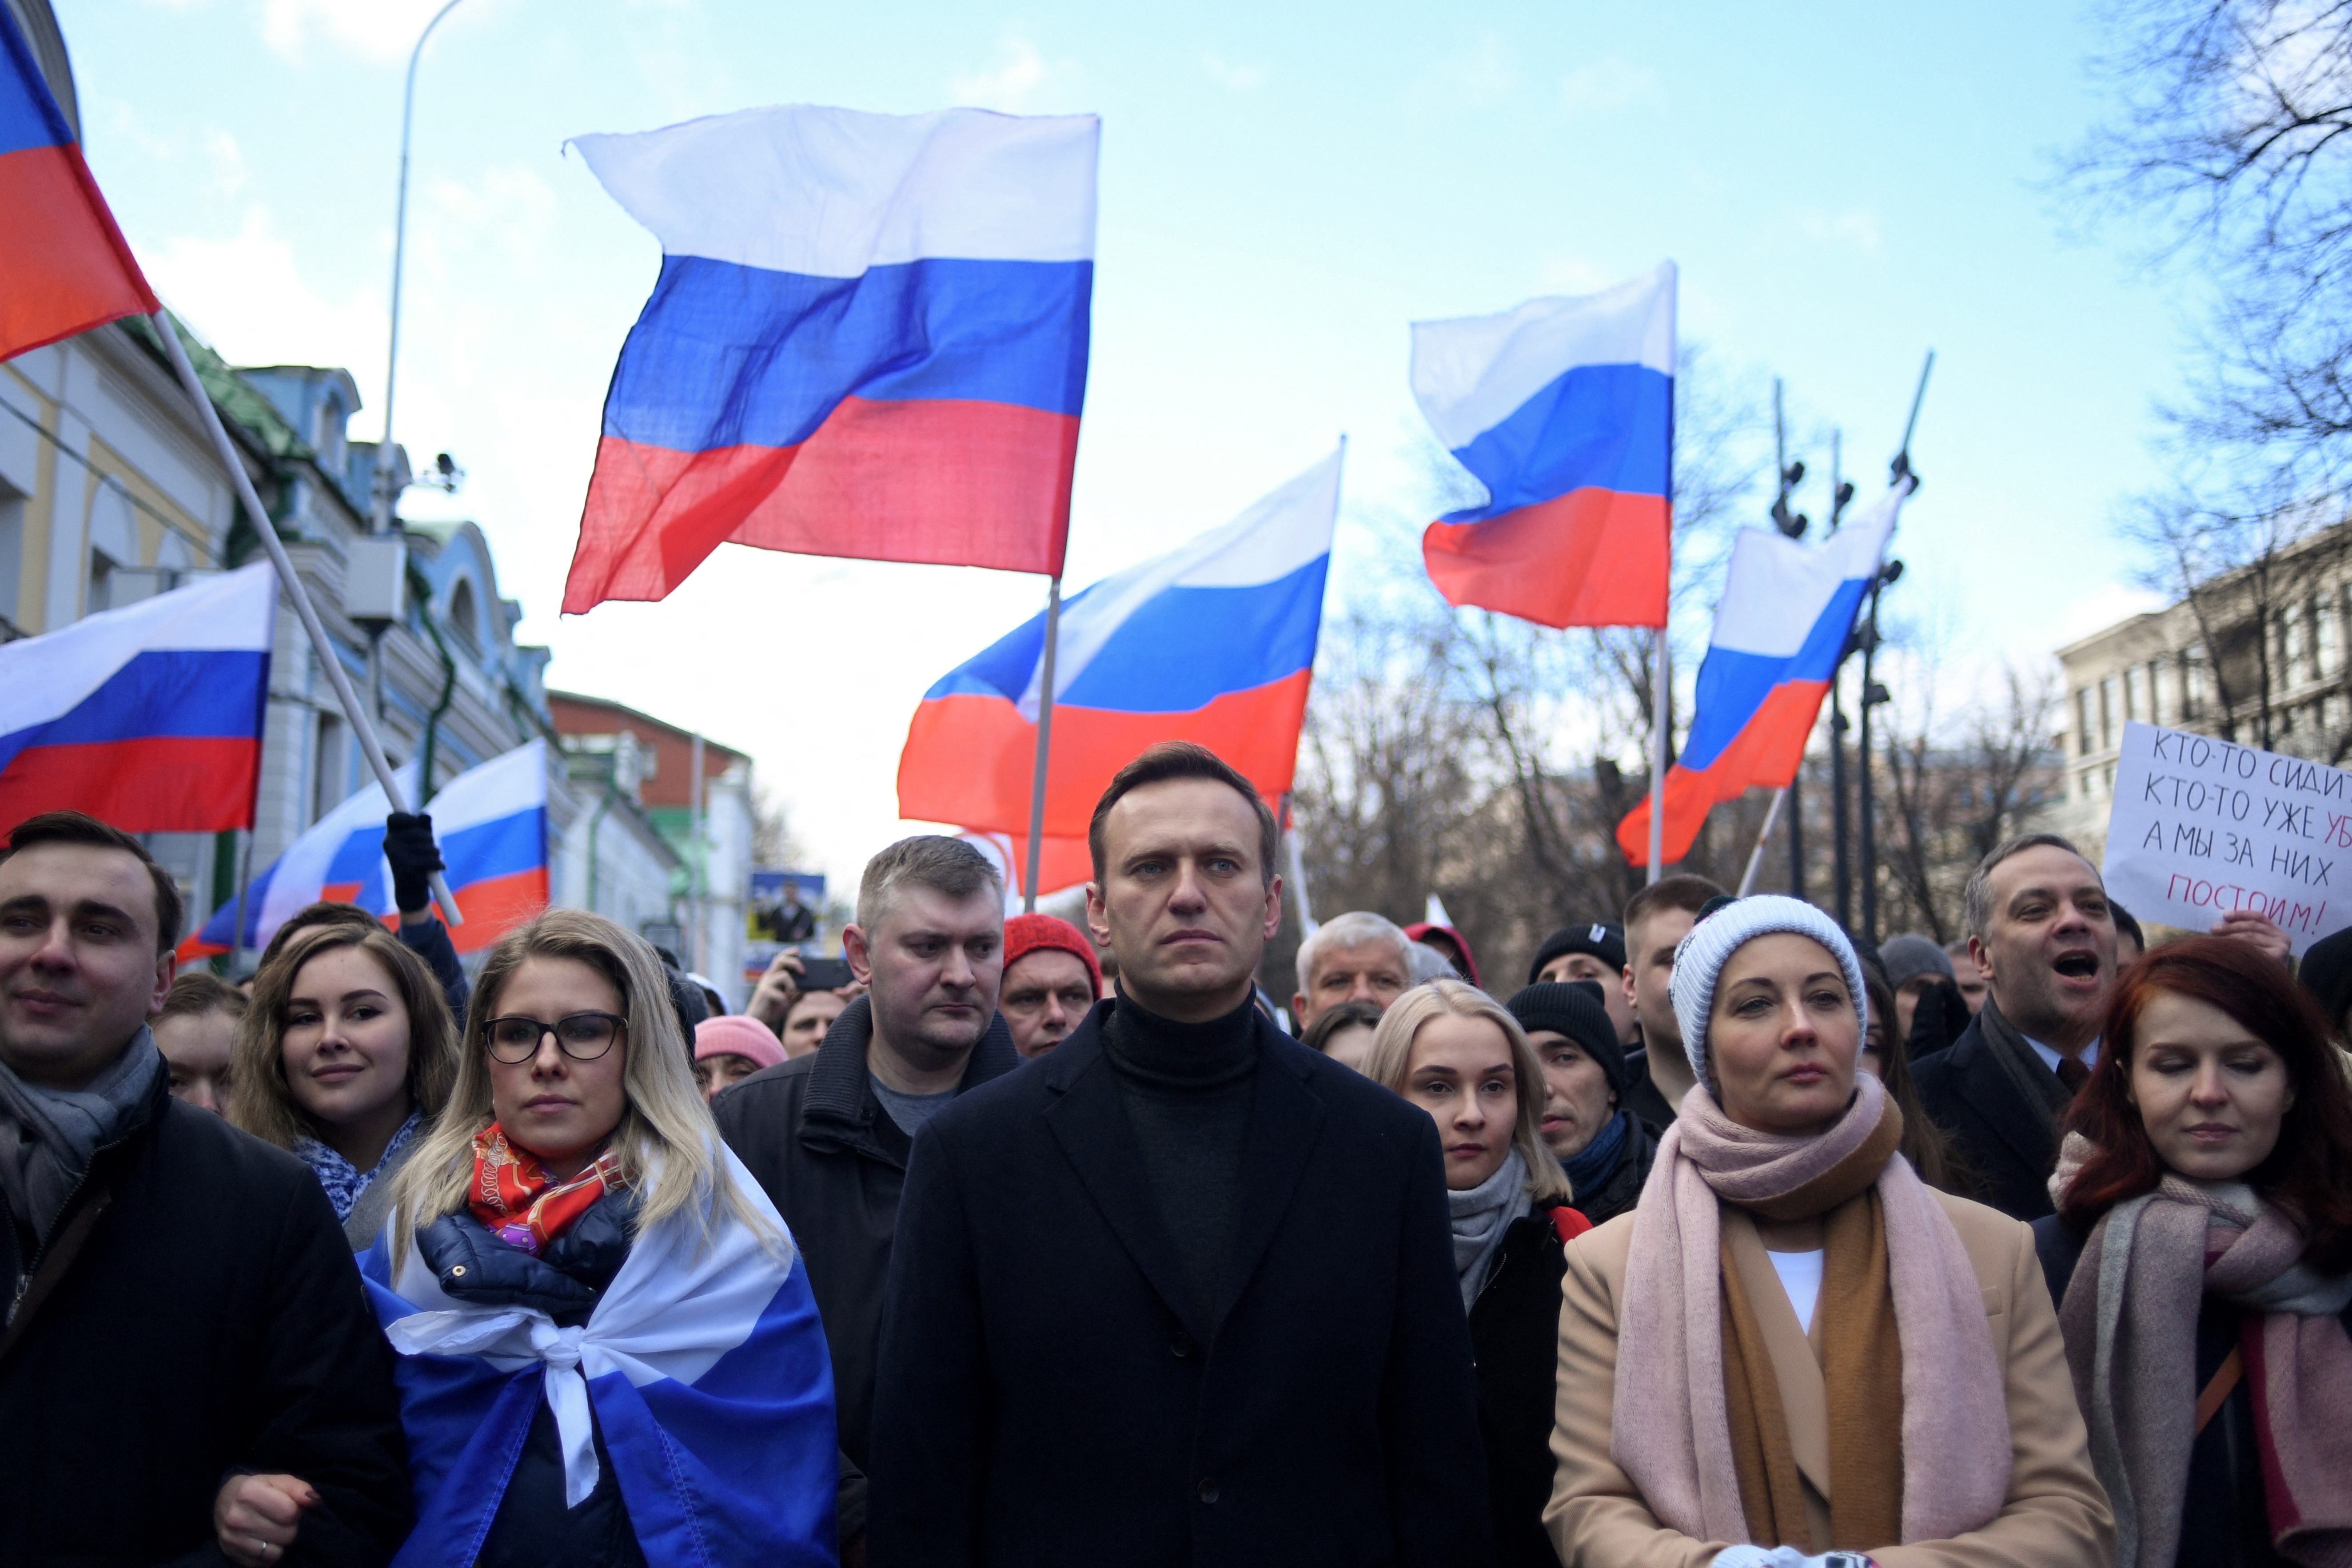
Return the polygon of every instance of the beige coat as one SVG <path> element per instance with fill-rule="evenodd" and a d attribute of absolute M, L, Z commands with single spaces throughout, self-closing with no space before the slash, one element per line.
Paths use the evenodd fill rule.
<path fill-rule="evenodd" d="M 2006 1401 L 2012 1442 L 2012 1472 L 2002 1513 L 1984 1529 L 1945 1542 L 1873 1547 L 1870 1554 L 1885 1568 L 2110 1568 L 2116 1535 L 2107 1500 L 2093 1472 L 2058 1325 L 2028 1227 L 1990 1208 L 1936 1192 L 1957 1230 L 1978 1278 L 1998 1361 L 2007 1368 Z M 1697 1541 L 1661 1525 L 1612 1458 L 1611 1442 L 1619 1312 L 1635 1215 L 1629 1212 L 1575 1239 L 1567 1248 L 1553 1447 L 1558 1467 L 1546 1527 L 1566 1568 L 1702 1568 L 1729 1542 Z M 1809 1343 L 1746 1213 L 1726 1206 L 1723 1230 L 1760 1322 L 1778 1377 L 1818 1551 L 1827 1550 L 1829 1477 L 1826 1403 L 1817 1335 Z"/>

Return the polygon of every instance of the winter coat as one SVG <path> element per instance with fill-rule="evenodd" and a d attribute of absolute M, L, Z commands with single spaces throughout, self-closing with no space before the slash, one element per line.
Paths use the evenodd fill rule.
<path fill-rule="evenodd" d="M 874 1568 L 1238 1565 L 1426 1568 L 1491 1562 L 1475 1387 L 1434 1123 L 1379 1084 L 1292 1041 L 1259 1013 L 1229 1261 L 1241 1285 L 1221 1321 L 1204 1325 L 1171 1228 L 1155 1201 L 1101 1032 L 1106 1003 L 1048 1056 L 962 1097 L 918 1137 L 900 1215 L 876 1397 L 870 1556 Z"/>
<path fill-rule="evenodd" d="M 2184 1489 L 2178 1562 L 2201 1568 L 2291 1568 L 2273 1544 L 2253 1413 L 2252 1381 L 2242 1377 L 2191 1446 L 2189 1473 Z M 2241 1340 L 2242 1310 L 2229 1302 L 2209 1295 L 2203 1299 L 2197 1325 L 2194 1386 L 2201 1393 Z M 2053 1301 L 2062 1304 L 2089 1237 L 2053 1213 L 2032 1223 L 2036 1248 Z M 2344 1316 L 2347 1333 L 2352 1333 L 2352 1309 Z"/>
<path fill-rule="evenodd" d="M 560 1328 L 583 1325 L 628 1256 L 635 1203 L 625 1192 L 604 1197 L 535 1256 L 496 1237 L 467 1211 L 445 1215 L 418 1233 L 418 1249 L 446 1295 L 471 1305 L 530 1307 L 547 1312 Z M 551 1411 L 541 1397 L 477 1559 L 475 1568 L 642 1568 L 644 1561 L 593 1404 L 590 1412 L 599 1471 L 594 1490 L 577 1507 L 567 1507 L 562 1448 Z M 455 1477 L 444 1484 L 476 1484 Z"/>
<path fill-rule="evenodd" d="M 859 997 L 837 1018 L 817 1051 L 753 1074 L 722 1093 L 713 1106 L 720 1133 L 785 1219 L 806 1267 L 831 1353 L 843 1472 L 837 1518 L 844 1541 L 866 1528 L 866 1470 L 878 1342 L 894 1235 L 911 1145 L 873 1092 L 866 1055 L 872 1031 L 870 998 Z M 963 1081 L 967 1090 L 1003 1075 L 1022 1063 L 1000 1014 L 973 1049 Z"/>
<path fill-rule="evenodd" d="M 2053 1115 L 2030 1102 L 1985 1035 L 1985 1015 L 1981 1011 L 1949 1049 L 1914 1062 L 1913 1078 L 1920 1104 L 1945 1133 L 1972 1179 L 1969 1196 L 2019 1220 L 2031 1222 L 2054 1212 L 2046 1185 L 2055 1165 L 2057 1146 Z M 2032 1071 L 2047 1072 L 2037 1059 Z"/>
<path fill-rule="evenodd" d="M 1559 1568 L 1541 1520 L 1551 1493 L 1555 1467 L 1549 1441 L 1555 1419 L 1559 1322 L 1565 1260 L 1562 1233 L 1584 1229 L 1579 1211 L 1564 1204 L 1549 1204 L 1512 1222 L 1468 1318 L 1476 1374 L 1480 1435 L 1487 1460 L 1490 1516 L 1497 1568 Z"/>
<path fill-rule="evenodd" d="M 220 1563 L 213 1509 L 226 1477 L 239 1470 L 298 1475 L 320 1493 L 281 1563 L 372 1566 L 387 1562 L 408 1531 L 413 1514 L 390 1349 L 374 1322 L 351 1250 L 315 1176 L 296 1158 L 170 1097 L 160 1074 L 149 1104 L 114 1142 L 101 1147 L 51 1230 L 12 1325 L 0 1338 L 0 1563 L 108 1565 Z M 0 1223 L 0 1263 L 14 1270 L 14 1228 Z"/>
<path fill-rule="evenodd" d="M 1606 1179 L 1576 1191 L 1572 1200 L 1576 1208 L 1596 1226 L 1634 1208 L 1647 1180 L 1657 1153 L 1657 1135 L 1638 1113 L 1631 1117 L 1619 1160 Z"/>

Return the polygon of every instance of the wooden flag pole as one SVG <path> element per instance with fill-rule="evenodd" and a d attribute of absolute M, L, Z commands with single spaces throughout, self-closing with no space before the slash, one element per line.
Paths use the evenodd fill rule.
<path fill-rule="evenodd" d="M 1749 894 L 1759 875 L 1767 844 L 1790 790 L 1785 787 L 1776 790 L 1769 804 L 1764 822 L 1738 887 L 1737 896 L 1744 898 Z"/>
<path fill-rule="evenodd" d="M 1666 627 L 1657 629 L 1653 678 L 1654 689 L 1650 805 L 1651 809 L 1648 830 L 1646 883 L 1655 883 L 1662 877 L 1663 822 L 1669 714 L 1668 689 L 1670 664 Z"/>
<path fill-rule="evenodd" d="M 1059 574 L 1051 578 L 1041 665 L 1037 736 L 1025 865 L 1024 869 L 1024 913 L 1034 913 L 1038 894 L 1045 807 L 1047 784 L 1051 723 L 1055 694 L 1055 664 L 1061 585 Z"/>
<path fill-rule="evenodd" d="M 226 431 L 215 408 L 189 360 L 167 313 L 160 310 L 149 318 L 172 361 L 182 385 L 195 404 L 215 450 L 301 622 L 341 706 L 394 812 L 407 813 L 409 806 L 371 722 L 310 599 Z M 454 927 L 464 922 L 443 873 L 435 872 L 429 883 L 446 924 Z"/>

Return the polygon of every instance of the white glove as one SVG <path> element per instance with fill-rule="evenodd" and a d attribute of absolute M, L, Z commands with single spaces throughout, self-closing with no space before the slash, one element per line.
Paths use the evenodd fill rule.
<path fill-rule="evenodd" d="M 1876 1568 L 1872 1559 L 1863 1553 L 1837 1550 L 1822 1555 L 1806 1555 L 1795 1548 L 1786 1546 L 1766 1549 L 1749 1543 L 1728 1547 L 1713 1559 L 1709 1568 Z"/>

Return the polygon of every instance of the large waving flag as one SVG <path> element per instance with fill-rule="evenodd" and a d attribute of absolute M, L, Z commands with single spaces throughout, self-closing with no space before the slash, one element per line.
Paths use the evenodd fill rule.
<path fill-rule="evenodd" d="M 575 614 L 608 599 L 661 600 L 722 541 L 803 553 L 1060 574 L 1088 350 L 1099 120 L 1092 116 L 1024 118 L 961 109 L 908 117 L 793 105 L 705 119 L 643 134 L 583 136 L 572 142 L 613 196 L 661 240 L 665 255 L 657 286 L 619 357 L 562 610 Z"/>
<path fill-rule="evenodd" d="M 1713 804 L 1736 798 L 1748 787 L 1784 788 L 1793 780 L 1821 706 L 1913 482 L 1908 476 L 1820 548 L 1808 548 L 1772 530 L 1743 529 L 1735 544 L 1707 653 L 1696 680 L 1694 716 L 1679 758 L 1666 775 L 1662 857 L 1668 864 L 1686 855 Z M 1650 808 L 1646 800 L 1620 822 L 1616 840 L 1631 863 L 1646 864 Z"/>
<path fill-rule="evenodd" d="M 1076 593 L 1061 607 L 1044 831 L 1048 839 L 1083 841 L 1095 803 L 1114 773 L 1150 744 L 1178 738 L 1204 745 L 1248 777 L 1270 801 L 1290 789 L 1319 628 L 1323 593 L 1338 504 L 1343 451 L 1335 453 L 1220 528 Z M 1036 744 L 1045 616 L 1041 613 L 941 679 L 928 692 L 912 722 L 898 774 L 901 816 L 1012 835 L 1025 844 Z"/>
<path fill-rule="evenodd" d="M 838 1455 L 830 1357 L 804 1269 L 782 1218 L 742 1163 L 713 1136 L 713 1157 L 773 1238 L 764 1240 L 710 1196 L 638 1231 L 620 1269 L 582 1326 L 562 1328 L 534 1307 L 482 1305 L 447 1296 L 412 1234 L 383 1237 L 361 1257 L 362 1278 L 393 1348 L 417 1519 L 394 1568 L 470 1568 L 504 1498 L 517 1455 L 542 1404 L 553 1417 L 571 1507 L 589 1497 L 609 1458 L 637 1546 L 649 1568 L 705 1568 L 715 1563 L 826 1568 L 836 1562 Z M 447 1223 L 473 1224 L 462 1211 Z"/>
<path fill-rule="evenodd" d="M 453 894 L 467 918 L 450 936 L 460 953 L 482 949 L 545 907 L 550 894 L 547 820 L 547 743 L 535 739 L 459 775 L 427 803 Z M 247 893 L 243 947 L 262 948 L 292 915 L 320 900 L 350 903 L 384 917 L 397 916 L 390 873 L 382 849 L 388 807 L 381 784 L 371 783 L 325 815 L 254 879 Z M 236 905 L 224 903 L 179 949 L 182 961 L 229 952 Z M 414 761 L 395 775 L 406 799 L 419 793 Z"/>
<path fill-rule="evenodd" d="M 0 5 L 0 360 L 131 314 L 157 311 L 160 308 L 116 225 L 15 18 Z"/>
<path fill-rule="evenodd" d="M 1554 627 L 1622 625 L 1664 627 L 1667 620 L 1676 273 L 1670 261 L 1647 276 L 1586 298 L 1534 299 L 1504 315 L 1414 324 L 1412 376 L 1414 396 L 1443 444 L 1490 492 L 1486 505 L 1450 513 L 1423 534 L 1424 559 L 1431 579 L 1450 603 L 1481 607 Z"/>
<path fill-rule="evenodd" d="M 119 610 L 91 615 L 59 631 L 0 646 L 0 828 L 51 810 L 78 809 L 129 831 L 215 831 L 250 824 L 257 772 L 278 590 L 266 563 L 226 573 Z"/>

